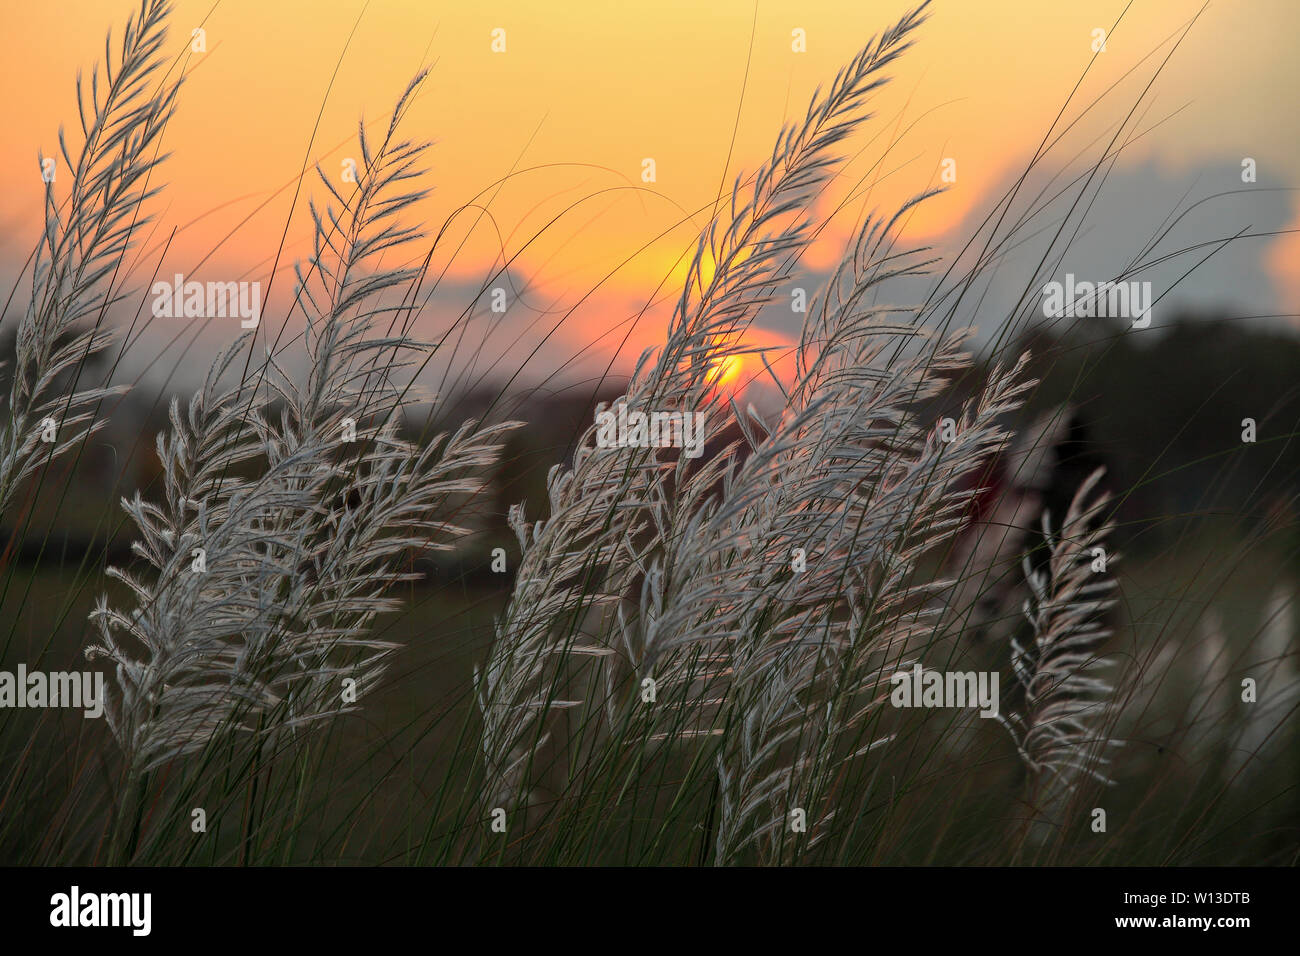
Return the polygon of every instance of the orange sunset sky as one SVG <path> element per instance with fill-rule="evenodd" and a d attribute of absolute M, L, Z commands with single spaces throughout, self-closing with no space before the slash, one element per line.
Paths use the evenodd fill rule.
<path fill-rule="evenodd" d="M 355 148 L 357 119 L 383 124 L 397 96 L 421 64 L 433 69 L 404 127 L 408 135 L 436 142 L 428 157 L 434 194 L 416 213 L 435 234 L 456 210 L 433 266 L 447 277 L 423 321 L 436 334 L 508 257 L 522 309 L 506 322 L 471 327 L 466 348 L 484 350 L 474 374 L 514 370 L 539 345 L 530 372 L 546 375 L 580 353 L 602 366 L 626 337 L 618 365 L 658 339 L 681 262 L 722 182 L 762 162 L 784 120 L 800 117 L 813 90 L 910 5 L 900 0 L 661 0 L 640 4 L 594 0 L 445 3 L 420 0 L 176 0 L 168 47 L 183 56 L 193 28 L 205 30 L 206 52 L 189 54 L 178 113 L 167 133 L 166 191 L 154 207 L 158 217 L 131 258 L 131 281 L 144 293 L 153 274 L 268 281 L 305 157 L 335 177 Z M 1091 59 L 1092 30 L 1115 27 L 1066 114 L 1070 120 L 1105 93 L 1059 146 L 1060 164 L 1077 170 L 1097 137 L 1109 138 L 1202 3 L 1158 0 L 1079 2 L 935 0 L 915 47 L 899 63 L 826 206 L 854 197 L 804 261 L 811 270 L 827 269 L 865 207 L 888 208 L 933 183 L 945 156 L 957 160 L 958 181 L 905 224 L 909 240 L 949 243 L 1028 160 Z M 1284 231 L 1299 226 L 1294 188 L 1300 181 L 1297 117 L 1299 5 L 1293 0 L 1211 0 L 1142 103 L 1117 170 L 1176 182 L 1172 201 L 1149 209 L 1153 230 L 1178 199 L 1240 188 L 1240 158 L 1255 157 L 1276 235 L 1249 250 L 1268 286 L 1254 312 L 1300 313 L 1300 243 Z M 73 78 L 102 56 L 106 28 L 117 38 L 133 4 L 116 0 L 61 0 L 8 6 L 0 39 L 0 172 L 7 187 L 0 210 L 0 274 L 10 285 L 37 236 L 43 187 L 35 157 L 56 152 L 58 125 L 77 128 Z M 192 345 L 237 334 L 230 327 L 203 330 L 195 341 L 164 327 L 138 342 L 137 371 L 164 350 L 163 371 L 208 351 Z M 305 191 L 298 198 L 264 328 L 293 284 L 289 266 L 310 250 Z M 789 330 L 770 326 L 752 333 L 758 345 L 788 340 Z M 657 182 L 641 182 L 642 159 L 655 159 Z M 493 28 L 505 29 L 506 52 L 491 51 Z M 634 328 L 628 321 L 650 300 L 660 303 Z M 807 52 L 791 50 L 795 28 L 806 30 Z M 165 262 L 158 255 L 173 227 L 176 232 Z M 324 191 L 312 175 L 304 185 L 318 199 Z"/>

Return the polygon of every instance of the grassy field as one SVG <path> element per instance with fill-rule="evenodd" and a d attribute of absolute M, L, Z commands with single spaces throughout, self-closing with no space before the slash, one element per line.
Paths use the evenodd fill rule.
<path fill-rule="evenodd" d="M 1120 578 L 1123 621 L 1107 649 L 1133 672 L 1144 662 L 1161 687 L 1133 686 L 1116 723 L 1115 786 L 1093 790 L 1082 803 L 1107 809 L 1108 832 L 1093 833 L 1088 814 L 1019 862 L 1102 864 L 1290 864 L 1295 863 L 1297 746 L 1294 715 L 1281 722 L 1260 758 L 1234 762 L 1232 728 L 1240 731 L 1250 715 L 1238 699 L 1237 676 L 1268 672 L 1258 649 L 1283 553 L 1208 534 L 1156 560 L 1126 562 Z M 401 645 L 381 683 L 362 692 L 360 710 L 333 723 L 291 767 L 311 775 L 307 785 L 277 781 L 293 798 L 263 824 L 247 862 L 329 864 L 467 862 L 532 858 L 527 844 L 483 842 L 484 821 L 464 810 L 474 802 L 477 715 L 472 698 L 472 669 L 482 665 L 505 591 L 469 591 L 453 582 L 427 581 L 408 588 L 408 608 L 381 623 L 383 637 Z M 899 745 L 884 751 L 859 805 L 862 844 L 851 859 L 877 864 L 1010 863 L 1006 839 L 1024 814 L 1019 798 L 1025 775 L 1008 735 L 996 722 L 965 718 L 958 724 L 941 710 L 901 724 Z M 0 855 L 10 862 L 92 862 L 95 844 L 86 841 L 112 806 L 111 776 L 102 764 L 113 747 L 104 724 L 60 711 L 0 711 L 0 756 L 12 772 L 6 785 Z M 700 840 L 682 839 L 683 819 L 708 817 L 708 793 L 695 794 L 695 809 L 667 805 L 681 764 L 652 766 L 600 811 L 599 837 L 565 850 L 555 862 L 692 864 L 701 854 Z M 0 619 L 10 622 L 0 670 L 35 661 L 47 669 L 77 669 L 94 585 L 51 570 L 11 573 Z M 183 829 L 172 838 L 178 849 L 194 838 L 193 863 L 242 861 L 243 806 L 237 791 L 226 805 L 207 806 L 209 833 L 201 842 Z M 1206 674 L 1203 618 L 1221 617 L 1227 682 L 1214 687 Z M 987 647 L 966 653 L 961 666 L 997 666 L 1002 649 Z M 1217 696 L 1232 716 L 1228 725 L 1207 717 Z M 659 822 L 678 827 L 672 839 L 653 840 Z M 1207 561 L 1206 554 L 1235 555 L 1233 562 Z M 1156 663 L 1165 647 L 1175 664 Z"/>

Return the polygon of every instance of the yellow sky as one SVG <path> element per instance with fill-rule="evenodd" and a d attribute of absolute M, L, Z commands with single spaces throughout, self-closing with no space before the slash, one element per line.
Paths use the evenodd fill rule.
<path fill-rule="evenodd" d="M 192 28 L 204 25 L 207 52 L 190 56 L 191 72 L 166 144 L 172 150 L 158 238 L 180 227 L 167 265 L 184 271 L 237 228 L 211 262 L 243 277 L 264 279 L 284 226 L 297 175 L 336 63 L 338 68 L 311 155 L 331 174 L 352 154 L 357 118 L 382 120 L 410 76 L 425 62 L 434 70 L 405 127 L 410 136 L 436 140 L 430 159 L 436 193 L 421 213 L 435 230 L 459 205 L 475 200 L 489 208 L 457 219 L 451 275 L 477 280 L 503 243 L 511 256 L 543 225 L 581 199 L 516 262 L 541 304 L 570 302 L 617 267 L 603 294 L 631 309 L 664 277 L 696 229 L 671 227 L 711 203 L 730 155 L 729 177 L 762 161 L 783 119 L 799 116 L 817 82 L 828 81 L 868 38 L 907 8 L 897 0 L 657 0 L 653 5 L 591 0 L 443 3 L 420 0 L 220 0 L 176 0 L 170 43 L 183 51 Z M 1117 0 L 1047 3 L 1040 0 L 936 0 L 915 49 L 900 62 L 868 134 L 856 141 L 844 184 L 874 183 L 869 198 L 884 209 L 930 184 L 943 157 L 957 160 L 958 182 L 908 224 L 914 237 L 933 237 L 961 220 L 1030 155 L 1091 57 L 1092 30 L 1112 25 L 1126 4 Z M 1300 183 L 1294 91 L 1300 86 L 1292 39 L 1300 32 L 1300 5 L 1291 0 L 1213 1 L 1163 74 L 1139 129 L 1165 121 L 1126 152 L 1124 162 L 1155 162 L 1175 173 L 1209 162 L 1255 155 L 1265 176 L 1290 186 Z M 105 27 L 117 34 L 132 4 L 115 0 L 65 0 L 55 3 L 10 5 L 0 43 L 0 174 L 6 184 L 0 258 L 22 260 L 34 240 L 41 193 L 35 154 L 55 151 L 59 122 L 76 127 L 72 77 L 102 54 Z M 1135 0 L 1078 97 L 1082 107 L 1136 65 L 1145 78 L 1200 2 Z M 1104 100 L 1079 147 L 1125 113 L 1142 85 L 1130 79 Z M 857 208 L 808 261 L 824 266 L 851 224 Z M 300 214 L 283 265 L 306 253 L 306 217 Z M 1281 242 L 1271 252 L 1279 276 L 1295 258 Z M 642 160 L 655 159 L 657 182 L 641 183 Z M 807 31 L 807 53 L 791 51 L 793 29 Z M 506 53 L 491 51 L 493 28 L 505 29 Z"/>

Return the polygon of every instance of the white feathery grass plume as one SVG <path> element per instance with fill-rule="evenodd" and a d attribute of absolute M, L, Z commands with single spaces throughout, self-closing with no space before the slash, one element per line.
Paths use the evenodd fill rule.
<path fill-rule="evenodd" d="M 666 461 L 655 450 L 632 447 L 597 448 L 595 425 L 580 438 L 571 468 L 553 468 L 548 483 L 551 514 L 547 521 L 529 525 L 520 510 L 511 511 L 523 554 L 513 596 L 500 622 L 488 661 L 476 677 L 487 779 L 484 797 L 488 806 L 523 800 L 529 763 L 546 738 L 545 716 L 555 709 L 576 706 L 580 701 L 558 699 L 575 657 L 602 659 L 616 652 L 613 639 L 589 640 L 577 634 L 577 625 L 591 610 L 611 607 L 626 596 L 636 577 L 649 572 L 648 555 L 667 540 L 692 533 L 677 517 L 696 508 L 728 466 L 735 448 L 725 449 L 703 467 L 692 472 L 685 456 Z M 721 360 L 743 351 L 734 340 L 787 274 L 811 233 L 803 214 L 837 161 L 831 150 L 865 120 L 863 100 L 887 80 L 880 73 L 909 46 L 905 39 L 923 20 L 921 5 L 866 47 L 838 76 L 828 91 L 815 95 L 804 120 L 783 130 L 772 155 L 748 184 L 738 179 L 727 212 L 713 220 L 700 239 L 663 348 L 652 363 L 650 353 L 643 354 L 621 403 L 631 411 L 705 413 L 707 437 L 717 436 L 736 418 L 712 386 Z"/>
<path fill-rule="evenodd" d="M 60 154 L 72 181 L 71 191 L 61 202 L 54 193 L 58 175 L 45 186 L 45 227 L 34 254 L 32 296 L 18 324 L 6 415 L 0 422 L 0 514 L 8 506 L 17 488 L 50 458 L 64 453 L 104 424 L 95 420 L 97 403 L 124 390 L 118 387 L 77 389 L 77 378 L 86 359 L 106 347 L 112 335 L 99 327 L 108 309 L 127 296 L 113 285 L 136 230 L 151 220 L 140 208 L 162 188 L 149 185 L 150 175 L 166 157 L 160 153 L 161 136 L 173 112 L 179 83 L 156 78 L 166 61 L 162 53 L 170 4 L 161 0 L 142 0 L 137 16 L 128 19 L 117 56 L 106 38 L 102 85 L 99 66 L 93 67 L 88 91 L 77 73 L 77 98 L 83 141 L 75 160 L 60 126 Z M 56 435 L 53 443 L 42 439 L 52 421 Z M 79 328 L 81 322 L 93 316 L 96 320 L 90 329 Z"/>
<path fill-rule="evenodd" d="M 971 494 L 955 487 L 1009 437 L 995 424 L 1033 383 L 1020 381 L 1022 365 L 996 374 L 978 403 L 969 408 L 951 445 L 939 441 L 931 421 L 918 419 L 913 406 L 939 392 L 945 375 L 968 367 L 959 335 L 934 341 L 925 330 L 888 316 L 911 311 L 863 304 L 875 285 L 925 267 L 885 248 L 893 227 L 909 203 L 889 222 L 870 220 L 810 313 L 795 362 L 800 371 L 782 418 L 773 428 L 751 412 L 745 431 L 753 452 L 735 472 L 723 475 L 720 499 L 703 499 L 675 521 L 649 565 L 637 624 L 640 646 L 628 643 L 638 682 L 650 676 L 660 688 L 655 739 L 724 738 L 718 758 L 720 813 L 716 861 L 727 862 L 752 841 L 772 840 L 792 805 L 795 785 L 814 802 L 833 769 L 883 742 L 844 744 L 876 707 L 877 663 L 931 628 L 935 612 L 917 607 L 938 585 L 910 585 L 907 579 L 918 557 L 962 526 Z M 806 552 L 803 568 L 791 563 L 796 548 Z"/>
<path fill-rule="evenodd" d="M 389 380 L 402 355 L 424 347 L 403 336 L 372 337 L 374 317 L 394 312 L 377 300 L 382 291 L 417 280 L 416 270 L 378 268 L 377 255 L 419 236 L 391 217 L 424 194 L 393 189 L 418 174 L 414 164 L 425 145 L 392 140 L 422 72 L 400 98 L 385 140 L 374 152 L 361 136 L 365 170 L 341 214 L 315 212 L 316 252 L 297 299 L 306 317 L 310 370 L 299 385 L 268 356 L 263 372 L 270 391 L 247 379 L 224 389 L 220 384 L 250 335 L 218 358 L 185 415 L 173 401 L 170 433 L 157 439 L 165 476 L 163 503 L 123 502 L 142 534 L 133 547 L 152 571 L 147 580 L 123 569 L 109 569 L 135 593 L 136 609 L 117 612 L 102 597 L 93 615 L 100 642 L 87 650 L 116 662 L 119 699 L 110 702 L 109 719 L 135 774 L 237 732 L 275 733 L 345 711 L 344 677 L 364 691 L 394 646 L 368 632 L 374 617 L 397 606 L 390 587 L 413 576 L 399 570 L 399 558 L 414 548 L 443 548 L 463 530 L 435 517 L 449 497 L 479 490 L 476 473 L 495 461 L 505 423 L 478 429 L 471 423 L 420 448 L 397 438 L 406 395 Z M 271 415 L 271 393 L 283 402 L 279 415 Z M 192 556 L 203 548 L 201 571 Z M 355 425 L 355 442 L 344 436 Z"/>
<path fill-rule="evenodd" d="M 995 423 L 1032 383 L 1019 382 L 1021 367 L 998 374 L 948 446 L 914 412 L 915 404 L 937 395 L 946 376 L 969 366 L 960 348 L 965 333 L 934 341 L 927 331 L 894 316 L 915 310 L 867 305 L 867 297 L 889 278 L 919 273 L 927 264 L 888 249 L 887 242 L 909 202 L 890 221 L 869 220 L 809 313 L 796 357 L 797 376 L 780 422 L 769 426 L 752 409 L 740 423 L 752 452 L 740 466 L 721 475 L 721 497 L 678 498 L 662 520 L 661 551 L 650 558 L 635 628 L 641 644 L 627 643 L 638 681 L 651 676 L 660 688 L 655 739 L 725 738 L 718 762 L 720 809 L 717 861 L 725 862 L 750 841 L 770 836 L 785 817 L 788 792 L 801 776 L 820 782 L 843 755 L 834 749 L 862 726 L 872 704 L 866 662 L 928 630 L 933 615 L 914 607 L 932 585 L 914 589 L 905 582 L 917 557 L 960 526 L 971 494 L 952 487 L 1008 438 Z M 742 833 L 762 807 L 772 807 L 771 819 Z M 805 552 L 805 566 L 796 571 L 791 561 L 796 548 Z M 873 747 L 878 741 L 850 748 L 853 757 Z"/>
<path fill-rule="evenodd" d="M 1098 468 L 1077 489 L 1058 535 L 1052 533 L 1049 514 L 1043 517 L 1043 530 L 1050 556 L 1046 571 L 1035 571 L 1026 556 L 1024 564 L 1031 595 L 1023 610 L 1033 630 L 1033 643 L 1027 647 L 1012 639 L 1012 666 L 1025 695 L 1022 711 L 998 718 L 1007 726 L 1031 775 L 1030 804 L 1034 810 L 1049 818 L 1083 780 L 1110 783 L 1103 770 L 1110 763 L 1104 752 L 1109 742 L 1102 722 L 1110 702 L 1112 687 L 1101 674 L 1111 663 L 1098 653 L 1111 632 L 1100 621 L 1113 604 L 1114 578 L 1107 572 L 1094 570 L 1095 548 L 1101 548 L 1113 527 L 1110 519 L 1097 525 L 1096 520 L 1111 500 L 1108 492 L 1089 501 L 1105 470 Z M 1107 570 L 1119 556 L 1106 554 Z"/>
<path fill-rule="evenodd" d="M 716 862 L 727 863 L 751 841 L 776 833 L 763 822 L 748 830 L 760 807 L 770 808 L 770 821 L 784 820 L 796 804 L 806 809 L 812 837 L 834 810 L 819 807 L 834 769 L 885 741 L 862 741 L 870 714 L 884 699 L 878 691 L 884 661 L 897 659 L 913 638 L 931 632 L 938 612 L 922 604 L 943 582 L 913 583 L 912 573 L 919 558 L 963 527 L 971 493 L 955 486 L 1007 440 L 998 418 L 1016 407 L 1031 382 L 1022 381 L 1023 363 L 994 373 L 982 395 L 962 415 L 953 442 L 940 441 L 936 428 L 916 417 L 910 403 L 937 390 L 944 372 L 964 367 L 956 337 L 918 352 L 914 359 L 857 354 L 855 367 L 839 369 L 808 412 L 792 415 L 746 463 L 719 513 L 716 531 L 701 538 L 724 557 L 710 568 L 687 568 L 685 590 L 670 605 L 684 611 L 729 575 L 737 580 L 726 600 L 715 600 L 707 617 L 664 628 L 675 640 L 708 642 L 727 663 L 727 723 L 755 741 L 738 749 L 725 744 L 718 755 L 720 807 Z M 858 333 L 879 335 L 881 352 L 918 331 L 876 327 L 870 315 L 859 319 Z M 801 544 L 807 549 L 806 570 L 791 574 L 788 555 Z"/>

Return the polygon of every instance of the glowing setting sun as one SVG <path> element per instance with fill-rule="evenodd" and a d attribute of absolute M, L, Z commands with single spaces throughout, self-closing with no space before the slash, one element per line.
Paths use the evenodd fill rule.
<path fill-rule="evenodd" d="M 714 373 L 711 379 L 712 386 L 724 392 L 734 392 L 743 391 L 748 382 L 742 381 L 740 377 L 745 365 L 743 357 L 739 355 L 726 355 L 714 363 Z"/>

